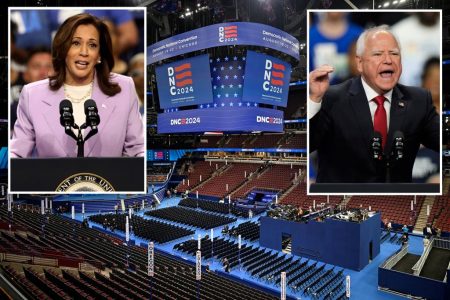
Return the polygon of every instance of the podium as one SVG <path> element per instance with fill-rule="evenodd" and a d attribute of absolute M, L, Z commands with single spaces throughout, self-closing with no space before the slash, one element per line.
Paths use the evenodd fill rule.
<path fill-rule="evenodd" d="M 87 193 L 105 193 L 109 192 L 146 193 L 145 157 L 137 157 L 101 158 L 87 157 L 85 158 L 52 158 L 44 159 L 36 158 L 32 159 L 12 158 L 10 162 L 10 192 L 19 193 L 29 192 L 44 193 Z"/>

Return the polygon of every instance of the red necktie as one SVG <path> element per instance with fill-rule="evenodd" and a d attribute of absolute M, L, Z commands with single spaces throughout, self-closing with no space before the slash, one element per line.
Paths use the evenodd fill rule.
<path fill-rule="evenodd" d="M 376 131 L 380 133 L 382 137 L 382 147 L 384 151 L 387 137 L 387 118 L 386 111 L 384 107 L 384 101 L 386 100 L 384 96 L 380 95 L 376 96 L 373 100 L 377 105 L 378 106 L 375 112 L 374 117 L 374 131 Z"/>

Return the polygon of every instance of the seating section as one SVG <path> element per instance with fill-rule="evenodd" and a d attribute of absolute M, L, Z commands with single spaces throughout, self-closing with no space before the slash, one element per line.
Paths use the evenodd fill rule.
<path fill-rule="evenodd" d="M 282 204 L 287 204 L 296 206 L 300 207 L 304 209 L 309 209 L 310 205 L 312 208 L 315 200 L 316 207 L 319 207 L 323 204 L 325 208 L 329 205 L 337 206 L 337 205 L 341 204 L 342 200 L 342 196 L 330 196 L 328 200 L 326 196 L 308 196 L 306 193 L 306 183 L 300 182 L 298 185 L 282 198 L 280 202 Z"/>
<path fill-rule="evenodd" d="M 278 143 L 283 136 L 282 134 L 265 134 L 263 135 L 258 135 L 255 139 L 251 139 L 251 142 L 245 144 L 244 147 L 247 148 L 274 148 L 278 147 Z"/>
<path fill-rule="evenodd" d="M 50 297 L 55 299 L 70 300 L 72 299 L 64 290 L 54 285 L 51 281 L 47 280 L 44 276 L 39 275 L 39 273 L 34 270 L 34 269 L 30 267 L 28 268 L 24 268 L 24 273 L 26 278 L 36 285 L 39 288 L 47 293 Z"/>
<path fill-rule="evenodd" d="M 211 201 L 200 199 L 188 198 L 187 198 L 180 200 L 181 201 L 177 204 L 180 206 L 192 208 L 197 209 L 195 208 L 199 208 L 202 210 L 219 213 L 225 214 L 229 214 L 231 210 L 231 206 L 228 204 L 222 203 L 215 201 Z"/>
<path fill-rule="evenodd" d="M 205 229 L 209 229 L 231 223 L 236 221 L 238 219 L 215 214 L 202 212 L 197 211 L 192 209 L 180 207 L 170 207 L 146 212 L 145 215 L 159 218 L 164 219 L 183 224 L 200 228 Z"/>
<path fill-rule="evenodd" d="M 137 236 L 142 238 L 160 243 L 164 243 L 184 237 L 196 233 L 192 230 L 189 230 L 182 227 L 169 224 L 154 220 L 145 219 L 135 215 L 130 219 L 130 226 L 132 226 L 133 233 Z M 112 231 L 119 230 L 125 233 L 126 219 L 127 214 L 106 214 L 93 215 L 89 217 L 90 221 L 97 223 L 105 227 L 109 227 Z"/>
<path fill-rule="evenodd" d="M 382 220 L 387 219 L 394 223 L 412 226 L 416 223 L 417 218 L 420 211 L 425 197 L 420 195 L 416 199 L 416 205 L 413 205 L 413 210 L 411 210 L 411 203 L 414 199 L 414 196 L 353 196 L 347 204 L 347 208 L 361 208 L 359 207 L 367 208 L 370 206 L 372 210 L 380 211 Z"/>
<path fill-rule="evenodd" d="M 124 245 L 122 241 L 94 229 L 81 227 L 78 222 L 55 215 L 50 215 L 47 230 L 47 234 L 39 236 L 39 240 L 55 249 L 76 251 L 84 256 L 86 260 L 99 262 L 96 266 L 103 273 L 81 272 L 75 269 L 65 270 L 58 268 L 51 270 L 47 269 L 39 271 L 34 267 L 26 267 L 22 274 L 9 267 L 1 266 L 6 269 L 9 277 L 18 278 L 11 282 L 31 295 L 29 299 L 122 299 L 197 299 L 197 283 L 195 279 L 195 268 L 193 264 L 173 258 L 169 255 L 155 251 L 155 275 L 151 281 L 147 274 L 147 250 L 141 247 Z M 243 299 L 277 299 L 277 297 L 227 278 L 221 276 L 214 272 L 203 272 L 199 293 L 201 299 L 236 299 L 237 295 Z M 10 219 L 5 208 L 0 206 L 0 215 L 2 219 L 19 224 L 31 232 L 40 233 L 40 215 L 32 212 L 14 209 L 14 220 Z M 39 282 L 45 282 L 45 290 L 40 289 Z M 105 272 L 109 272 L 109 279 L 102 275 Z M 60 282 L 65 283 L 63 289 Z"/>
<path fill-rule="evenodd" d="M 169 174 L 171 170 L 171 166 L 169 165 L 147 165 L 147 180 L 148 184 L 157 183 L 161 183 L 165 182 L 168 178 L 168 174 Z"/>
<path fill-rule="evenodd" d="M 147 184 L 151 184 L 158 183 L 156 184 L 164 183 L 167 179 L 167 175 L 147 175 Z"/>
<path fill-rule="evenodd" d="M 19 255 L 34 257 L 38 257 L 46 259 L 54 259 L 58 260 L 60 265 L 76 265 L 84 261 L 82 257 L 73 251 L 69 251 L 53 249 L 33 235 L 23 234 L 19 234 L 13 231 L 9 232 L 4 231 L 0 231 L 0 253 L 13 253 Z M 40 234 L 45 234 L 45 228 L 44 226 Z"/>
<path fill-rule="evenodd" d="M 219 135 L 221 136 L 202 136 L 197 146 L 200 148 L 217 148 L 219 147 L 219 143 L 223 136 Z"/>
<path fill-rule="evenodd" d="M 222 148 L 220 147 L 229 148 L 275 148 L 279 147 L 287 149 L 306 149 L 306 134 L 296 134 L 292 133 L 286 134 L 269 134 L 252 135 L 237 135 L 239 134 L 228 135 L 224 137 L 220 136 L 201 137 L 200 143 L 198 143 L 198 147 L 203 148 Z"/>
<path fill-rule="evenodd" d="M 47 300 L 53 299 L 42 290 L 34 283 L 25 276 L 24 272 L 19 272 L 14 268 L 7 264 L 5 265 L 0 265 L 1 268 L 9 279 L 16 285 L 21 286 L 21 292 L 25 294 L 28 299 L 34 299 L 38 300 L 42 299 Z M 47 291 L 47 288 L 43 289 Z"/>
<path fill-rule="evenodd" d="M 220 174 L 216 176 L 210 180 L 200 187 L 193 190 L 194 194 L 197 190 L 200 195 L 216 196 L 217 197 L 222 198 L 224 197 L 240 185 L 246 180 L 245 172 L 249 177 L 250 173 L 256 172 L 258 168 L 262 166 L 261 164 L 241 163 L 234 163 L 230 167 Z M 226 184 L 228 184 L 228 189 L 227 191 Z"/>
<path fill-rule="evenodd" d="M 260 236 L 260 228 L 259 224 L 254 222 L 248 221 L 249 222 L 242 223 L 237 226 L 230 228 L 227 232 L 221 231 L 225 234 L 227 234 L 231 236 L 237 237 L 241 234 L 241 238 L 246 240 L 253 241 L 258 241 Z"/>
<path fill-rule="evenodd" d="M 329 295 L 336 287 L 336 291 L 342 289 L 343 279 L 344 281 L 343 270 L 335 273 L 334 268 L 330 269 L 326 269 L 324 264 L 318 267 L 318 262 L 314 262 L 309 260 L 295 259 L 289 255 L 266 250 L 262 248 L 250 246 L 246 244 L 241 245 L 241 250 L 238 249 L 238 245 L 235 241 L 219 238 L 212 241 L 208 238 L 201 239 L 201 254 L 204 259 L 209 259 L 214 258 L 220 260 L 226 257 L 230 264 L 230 268 L 241 267 L 251 276 L 261 281 L 264 281 L 270 284 L 279 285 L 281 280 L 281 272 L 286 271 L 287 285 L 295 291 L 302 291 L 302 294 L 313 295 L 317 298 Z M 193 240 L 189 240 L 175 245 L 174 249 L 188 254 L 194 256 L 197 250 L 197 241 Z M 337 289 L 336 286 L 342 286 Z"/>
<path fill-rule="evenodd" d="M 433 226 L 440 229 L 444 232 L 450 232 L 450 196 L 446 195 L 444 196 L 436 196 L 433 207 L 428 218 L 428 222 L 433 224 Z"/>
<path fill-rule="evenodd" d="M 66 200 L 70 202 L 70 205 L 65 207 L 61 204 L 61 209 L 68 211 L 73 204 L 77 213 L 82 211 L 82 204 L 84 204 L 85 210 L 86 213 L 99 212 L 109 212 L 114 211 L 116 204 L 121 211 L 121 204 L 120 200 L 108 200 L 102 199 L 94 201 L 94 200 L 83 202 L 85 201 L 72 201 Z M 142 201 L 144 201 L 144 206 L 147 207 L 154 201 L 146 195 L 144 196 L 140 196 L 129 198 L 124 199 L 124 203 L 126 208 L 133 208 L 136 212 L 140 209 L 142 205 Z M 59 203 L 55 202 L 53 204 L 55 208 Z"/>
<path fill-rule="evenodd" d="M 294 165 L 291 169 L 291 165 L 271 165 L 268 169 L 264 171 L 261 175 L 254 178 L 245 184 L 241 187 L 233 194 L 233 198 L 243 198 L 254 189 L 258 188 L 261 189 L 266 189 L 283 191 L 287 189 L 292 183 L 292 181 L 295 177 L 295 173 L 298 173 L 299 169 L 299 165 Z"/>
<path fill-rule="evenodd" d="M 182 181 L 176 188 L 178 192 L 184 192 L 191 189 L 193 187 L 197 186 L 200 182 L 200 176 L 202 177 L 202 181 L 204 181 L 210 177 L 216 170 L 222 167 L 224 163 L 204 161 L 198 161 L 194 164 L 188 168 L 188 176 L 186 180 L 185 178 L 184 185 Z M 187 183 L 189 179 L 189 184 Z"/>
<path fill-rule="evenodd" d="M 280 148 L 287 149 L 305 149 L 307 148 L 306 141 L 306 133 L 302 134 L 294 134 L 287 138 L 285 142 L 280 146 Z"/>
<path fill-rule="evenodd" d="M 196 209 L 198 208 L 202 210 L 207 211 L 225 214 L 229 214 L 230 213 L 236 216 L 248 217 L 249 213 L 249 208 L 239 206 L 235 205 L 231 205 L 224 203 L 220 203 L 220 202 L 201 199 L 187 198 L 180 200 L 178 206 L 188 207 Z M 255 209 L 252 207 L 253 216 L 259 214 L 266 210 L 262 208 Z"/>
<path fill-rule="evenodd" d="M 231 135 L 226 138 L 228 138 L 225 142 L 223 146 L 223 147 L 228 148 L 244 148 L 244 142 L 249 139 L 249 135 Z"/>

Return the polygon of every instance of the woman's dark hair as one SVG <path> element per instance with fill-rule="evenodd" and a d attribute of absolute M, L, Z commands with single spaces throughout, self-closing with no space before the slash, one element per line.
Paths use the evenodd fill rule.
<path fill-rule="evenodd" d="M 110 72 L 114 66 L 114 62 L 111 38 L 106 24 L 96 17 L 86 13 L 81 13 L 68 18 L 59 28 L 53 40 L 52 49 L 52 56 L 54 71 L 54 75 L 50 77 L 50 90 L 58 90 L 64 83 L 66 76 L 66 67 L 65 60 L 72 43 L 73 36 L 79 25 L 93 25 L 97 30 L 99 34 L 100 52 L 101 62 L 95 66 L 98 83 L 100 88 L 103 93 L 109 96 L 113 96 L 121 91 L 120 86 L 116 83 L 110 82 Z"/>

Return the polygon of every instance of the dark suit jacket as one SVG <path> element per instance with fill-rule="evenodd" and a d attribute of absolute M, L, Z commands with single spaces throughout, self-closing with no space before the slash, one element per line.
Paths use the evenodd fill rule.
<path fill-rule="evenodd" d="M 385 167 L 380 171 L 380 164 L 374 161 L 372 157 L 371 142 L 374 131 L 368 101 L 364 91 L 360 77 L 356 77 L 337 85 L 331 86 L 323 97 L 321 109 L 310 121 L 310 152 L 318 150 L 319 161 L 318 172 L 316 182 L 339 183 L 384 182 Z M 411 182 L 413 165 L 420 144 L 439 152 L 439 117 L 432 103 L 431 94 L 426 90 L 415 87 L 409 87 L 398 84 L 393 91 L 391 104 L 389 129 L 384 154 L 390 154 L 392 146 L 394 132 L 401 131 L 404 135 L 404 156 L 402 160 L 397 161 L 391 169 L 391 182 Z"/>

